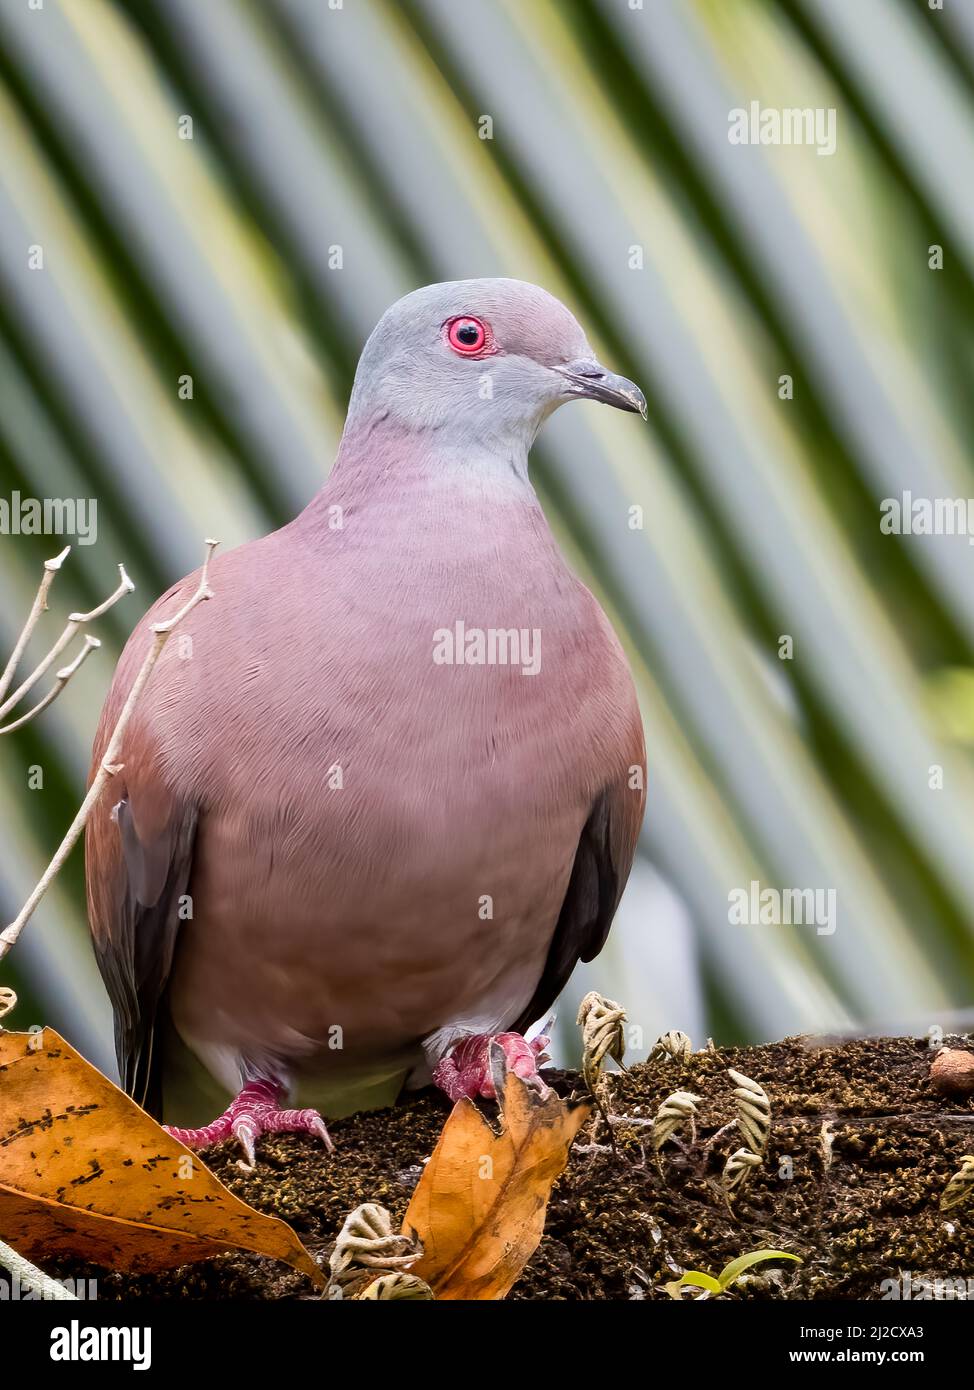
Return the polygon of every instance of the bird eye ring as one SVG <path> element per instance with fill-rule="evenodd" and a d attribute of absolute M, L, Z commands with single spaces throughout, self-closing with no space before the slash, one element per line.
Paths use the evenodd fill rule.
<path fill-rule="evenodd" d="M 473 316 L 459 316 L 448 321 L 445 326 L 447 341 L 452 350 L 462 356 L 473 357 L 485 355 L 493 350 L 493 340 L 489 326 Z"/>

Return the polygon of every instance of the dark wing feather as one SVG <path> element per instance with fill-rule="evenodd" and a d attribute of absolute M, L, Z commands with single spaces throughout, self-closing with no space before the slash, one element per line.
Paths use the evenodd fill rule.
<path fill-rule="evenodd" d="M 180 920 L 179 905 L 189 886 L 197 824 L 195 807 L 175 807 L 160 832 L 140 839 L 130 801 L 123 797 L 110 815 L 104 811 L 90 825 L 87 849 L 89 902 L 96 958 L 113 1006 L 116 1050 L 122 1088 L 150 1113 L 161 1117 L 161 1055 L 153 1046 L 158 1011 L 169 977 Z"/>
<path fill-rule="evenodd" d="M 579 961 L 588 962 L 598 955 L 605 942 L 630 871 L 643 810 L 643 796 L 623 783 L 603 791 L 596 801 L 581 834 L 567 890 L 551 942 L 543 974 L 529 1003 L 511 1029 L 522 1034 L 531 1024 L 544 1017 L 565 986 Z"/>

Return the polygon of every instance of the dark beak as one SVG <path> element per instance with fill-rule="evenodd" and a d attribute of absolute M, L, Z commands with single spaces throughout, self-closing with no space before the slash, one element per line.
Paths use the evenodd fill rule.
<path fill-rule="evenodd" d="M 573 362 L 555 369 L 564 377 L 572 394 L 584 398 L 596 400 L 626 411 L 640 413 L 644 420 L 648 418 L 646 400 L 641 390 L 630 380 L 608 371 L 592 358 Z"/>

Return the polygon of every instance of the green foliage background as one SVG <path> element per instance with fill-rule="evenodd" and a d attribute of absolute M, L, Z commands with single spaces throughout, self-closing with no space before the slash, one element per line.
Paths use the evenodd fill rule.
<path fill-rule="evenodd" d="M 402 0 L 42 0 L 0 1 L 0 495 L 97 497 L 98 545 L 76 547 L 55 588 L 46 634 L 108 593 L 123 559 L 139 590 L 97 626 L 107 644 L 60 703 L 0 748 L 0 916 L 12 917 L 58 842 L 81 795 L 90 740 L 115 653 L 141 610 L 199 559 L 204 534 L 231 545 L 280 524 L 306 502 L 331 466 L 358 351 L 380 312 L 403 292 L 430 280 L 501 273 L 539 282 L 573 306 L 604 359 L 645 387 L 651 426 L 587 405 L 560 412 L 536 452 L 536 481 L 566 549 L 613 616 L 632 656 L 645 716 L 652 784 L 641 866 L 610 949 L 585 978 L 624 999 L 645 1030 L 694 1024 L 725 1040 L 851 1026 L 927 1027 L 966 1010 L 974 989 L 972 564 L 967 538 L 883 536 L 878 523 L 884 496 L 968 497 L 971 483 L 974 256 L 974 0 L 778 0 Z M 107 1007 L 87 949 L 79 852 L 29 928 L 3 977 L 22 993 L 16 1024 L 55 1023 L 103 1064 L 108 1055 Z M 728 925 L 727 891 L 749 884 L 836 888 L 838 929 Z M 775 107 L 835 107 L 838 150 L 728 144 L 728 112 L 753 100 Z M 0 536 L 0 649 L 9 651 L 55 540 Z M 778 660 L 781 634 L 794 638 L 794 660 Z M 794 378 L 794 400 L 778 399 L 780 375 Z M 44 790 L 27 791 L 30 767 L 43 768 Z M 44 270 L 28 270 L 30 247 L 43 247 Z M 929 268 L 930 246 L 943 246 L 943 270 Z M 631 506 L 644 508 L 644 529 L 629 529 Z M 178 398 L 182 375 L 193 376 L 193 400 Z"/>

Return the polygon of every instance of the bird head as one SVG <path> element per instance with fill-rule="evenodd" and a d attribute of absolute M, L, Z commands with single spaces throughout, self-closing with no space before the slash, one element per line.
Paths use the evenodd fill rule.
<path fill-rule="evenodd" d="M 519 446 L 529 447 L 546 417 L 561 404 L 572 399 L 591 399 L 646 416 L 646 400 L 636 384 L 604 368 L 597 360 L 578 321 L 564 305 L 541 288 L 515 279 L 469 279 L 430 285 L 406 295 L 387 310 L 369 338 L 359 362 L 349 409 L 349 427 L 387 420 L 400 430 L 434 432 L 440 442 L 477 443 L 507 452 Z"/>

